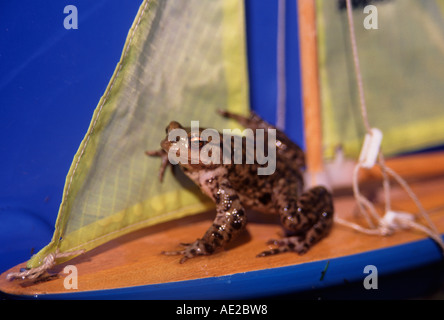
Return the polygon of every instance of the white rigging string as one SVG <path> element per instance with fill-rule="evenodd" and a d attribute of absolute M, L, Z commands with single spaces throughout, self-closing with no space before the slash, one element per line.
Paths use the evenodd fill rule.
<path fill-rule="evenodd" d="M 382 140 L 382 133 L 377 129 L 371 127 L 368 118 L 361 74 L 353 20 L 351 1 L 346 0 L 350 37 L 360 102 L 361 112 L 365 128 L 367 132 L 362 151 L 360 157 L 353 174 L 353 191 L 361 214 L 366 218 L 369 228 L 365 228 L 359 225 L 337 217 L 336 216 L 335 221 L 341 224 L 352 228 L 363 233 L 381 235 L 389 235 L 398 230 L 403 229 L 414 228 L 426 234 L 436 241 L 444 252 L 444 244 L 440 234 L 415 194 L 411 189 L 403 178 L 390 168 L 386 166 L 384 158 L 380 148 L 380 144 Z M 360 193 L 358 179 L 360 169 L 371 169 L 375 164 L 381 169 L 383 180 L 383 186 L 385 198 L 385 213 L 383 217 L 378 214 L 373 204 Z M 426 220 L 428 227 L 422 225 L 414 221 L 414 216 L 410 213 L 391 211 L 390 198 L 390 184 L 389 177 L 394 178 L 401 186 L 415 203 L 424 219 Z M 372 223 L 374 221 L 378 222 L 376 226 Z"/>
<path fill-rule="evenodd" d="M 277 66 L 277 100 L 276 127 L 281 130 L 285 130 L 286 106 L 286 75 L 285 68 L 286 70 L 285 51 L 285 39 L 286 35 L 285 31 L 286 25 L 286 0 L 278 0 L 278 15 L 277 38 L 277 58 L 276 62 Z"/>

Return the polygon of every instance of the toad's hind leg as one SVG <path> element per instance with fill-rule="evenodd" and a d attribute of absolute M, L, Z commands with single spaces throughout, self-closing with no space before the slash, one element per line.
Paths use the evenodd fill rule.
<path fill-rule="evenodd" d="M 192 243 L 186 244 L 181 244 L 185 247 L 183 250 L 162 252 L 167 255 L 182 255 L 180 264 L 191 258 L 201 255 L 209 255 L 214 253 L 215 251 L 224 247 L 239 234 L 245 228 L 247 221 L 246 214 L 241 204 L 239 197 L 231 186 L 228 180 L 224 179 L 221 182 L 211 179 L 206 182 L 209 189 L 216 191 L 214 194 L 216 205 L 216 217 L 212 224 L 202 238 L 198 239 Z"/>
<path fill-rule="evenodd" d="M 304 153 L 300 147 L 288 138 L 284 132 L 275 127 L 264 120 L 258 115 L 252 111 L 249 116 L 245 116 L 237 114 L 232 113 L 224 110 L 219 110 L 218 113 L 223 116 L 227 118 L 233 119 L 240 123 L 244 127 L 254 130 L 261 129 L 266 129 L 264 130 L 272 129 L 276 130 L 276 149 L 278 154 L 278 158 L 285 160 L 289 164 L 295 168 L 305 167 L 305 158 Z"/>
<path fill-rule="evenodd" d="M 333 222 L 333 216 L 334 208 L 331 194 L 323 187 L 318 186 L 313 188 L 302 194 L 298 200 L 289 201 L 284 205 L 278 205 L 280 211 L 281 221 L 283 225 L 292 235 L 278 240 L 271 240 L 267 243 L 278 246 L 276 248 L 262 252 L 257 256 L 262 257 L 290 251 L 296 252 L 302 254 L 306 252 L 315 244 L 327 235 L 331 229 Z"/>
<path fill-rule="evenodd" d="M 223 110 L 218 110 L 218 113 L 224 117 L 227 118 L 233 119 L 240 123 L 243 126 L 254 130 L 257 129 L 276 129 L 276 128 L 265 121 L 255 113 L 256 112 L 251 111 L 249 116 L 245 116 L 227 111 Z"/>

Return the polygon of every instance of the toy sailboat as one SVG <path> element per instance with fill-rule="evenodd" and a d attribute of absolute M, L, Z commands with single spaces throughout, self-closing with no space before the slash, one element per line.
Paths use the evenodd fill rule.
<path fill-rule="evenodd" d="M 24 263 L 2 274 L 0 281 L 0 289 L 9 295 L 22 298 L 55 299 L 214 299 L 255 298 L 307 292 L 341 285 L 345 283 L 362 282 L 366 276 L 363 269 L 368 265 L 376 266 L 379 275 L 390 274 L 439 262 L 442 258 L 442 253 L 437 245 L 429 238 L 418 232 L 404 231 L 385 237 L 361 234 L 341 226 L 335 226 L 329 236 L 302 256 L 290 253 L 264 258 L 256 258 L 257 253 L 263 250 L 267 240 L 281 231 L 279 225 L 261 217 L 251 218 L 246 232 L 227 250 L 216 255 L 192 259 L 180 265 L 177 257 L 164 256 L 160 253 L 163 248 L 174 248 L 179 241 L 184 241 L 204 232 L 214 217 L 213 211 L 139 230 L 110 241 L 88 252 L 49 270 L 52 277 L 46 274 L 42 281 L 28 280 L 6 281 L 6 275 L 23 267 Z M 434 178 L 444 173 L 442 165 L 431 166 L 423 164 L 444 163 L 444 154 L 422 155 L 393 160 L 392 167 L 402 169 L 414 167 L 422 168 L 409 176 L 417 181 L 411 186 L 427 209 L 431 209 L 431 218 L 440 232 L 444 232 L 444 211 L 442 204 L 443 179 Z M 335 197 L 336 214 L 345 219 L 350 219 L 354 208 L 354 199 L 350 194 Z M 414 206 L 405 195 L 397 191 L 392 204 L 401 210 L 413 212 Z M 73 287 L 72 272 L 67 265 L 76 265 L 78 279 Z"/>
<path fill-rule="evenodd" d="M 351 178 L 344 183 L 330 179 L 338 221 L 347 221 L 355 230 L 337 222 L 329 236 L 303 255 L 288 253 L 262 258 L 256 257 L 269 239 L 282 232 L 277 218 L 251 212 L 246 232 L 222 252 L 209 256 L 197 257 L 180 265 L 177 257 L 162 255 L 162 251 L 194 238 L 206 230 L 215 214 L 208 200 L 195 195 L 193 188 L 168 176 L 161 187 L 155 179 L 158 166 L 147 162 L 143 152 L 153 140 L 157 144 L 163 134 L 156 131 L 178 114 L 186 119 L 198 115 L 204 121 L 213 121 L 213 111 L 223 104 L 231 111 L 246 113 L 249 107 L 246 68 L 243 27 L 244 9 L 242 1 L 226 0 L 208 2 L 190 1 L 185 3 L 144 0 L 129 34 L 118 66 L 93 116 L 89 130 L 81 144 L 68 174 L 53 240 L 30 260 L 12 268 L 0 276 L 0 290 L 9 297 L 48 299 L 126 298 L 131 299 L 219 299 L 256 298 L 304 293 L 365 280 L 367 266 L 375 266 L 379 275 L 387 275 L 436 263 L 444 258 L 439 242 L 444 231 L 444 204 L 441 191 L 444 187 L 444 153 L 439 151 L 390 157 L 383 164 L 404 178 L 421 204 L 420 208 L 401 187 L 390 189 L 390 212 L 407 213 L 422 227 L 396 226 L 396 218 L 386 225 L 384 236 L 359 231 L 379 229 L 359 227 L 369 222 L 359 213 Z M 336 173 L 343 178 L 352 172 L 346 161 L 325 161 L 323 151 L 325 140 L 322 123 L 325 99 L 325 79 L 328 75 L 319 70 L 317 27 L 315 0 L 298 0 L 298 12 L 308 179 L 309 183 L 324 183 L 324 177 Z M 387 210 L 385 189 L 378 186 L 388 173 L 373 166 L 359 176 L 360 192 L 368 194 L 378 215 Z M 220 127 L 234 125 L 221 119 L 214 124 Z M 355 141 L 345 146 L 347 152 L 360 143 Z M 171 43 L 183 49 L 170 52 Z M 427 219 L 420 215 L 421 208 L 428 212 Z M 30 270 L 39 270 L 35 278 Z M 183 32 L 194 35 L 190 39 Z M 402 151 L 392 147 L 394 153 Z M 159 110 L 159 105 L 169 106 Z M 164 60 L 167 51 L 169 61 Z"/>

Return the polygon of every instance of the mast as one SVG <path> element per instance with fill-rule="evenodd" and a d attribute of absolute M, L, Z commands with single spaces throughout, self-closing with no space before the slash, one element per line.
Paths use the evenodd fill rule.
<path fill-rule="evenodd" d="M 303 106 L 303 116 L 305 137 L 306 159 L 307 172 L 310 177 L 307 183 L 312 186 L 320 182 L 316 179 L 324 172 L 322 146 L 322 132 L 320 95 L 318 66 L 317 45 L 316 15 L 315 0 L 297 0 L 298 8 L 299 33 L 300 45 L 301 73 L 302 86 Z"/>

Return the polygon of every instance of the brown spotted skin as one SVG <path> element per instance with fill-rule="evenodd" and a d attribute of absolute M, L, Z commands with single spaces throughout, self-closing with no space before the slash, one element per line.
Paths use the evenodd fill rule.
<path fill-rule="evenodd" d="M 186 175 L 192 179 L 216 204 L 216 217 L 212 224 L 203 237 L 189 244 L 183 244 L 184 250 L 163 252 L 168 255 L 182 255 L 181 264 L 188 259 L 201 255 L 209 255 L 224 247 L 240 233 L 244 230 L 247 222 L 245 208 L 249 208 L 266 213 L 279 214 L 283 226 L 286 230 L 288 236 L 282 239 L 268 241 L 277 248 L 262 252 L 258 256 L 266 256 L 291 251 L 303 254 L 312 246 L 327 235 L 331 228 L 333 220 L 333 204 L 331 195 L 324 187 L 318 186 L 303 193 L 303 180 L 301 172 L 305 164 L 303 151 L 282 132 L 264 121 L 254 113 L 247 117 L 221 111 L 223 116 L 235 119 L 246 128 L 257 129 L 276 129 L 276 171 L 270 175 L 258 175 L 257 170 L 260 166 L 256 161 L 252 164 L 232 164 L 206 165 L 202 163 L 196 164 L 179 164 Z M 148 151 L 148 155 L 162 157 L 161 179 L 168 164 L 167 153 L 172 144 L 166 139 L 161 142 L 163 151 Z M 166 131 L 176 128 L 181 127 L 177 122 L 171 122 Z M 245 140 L 243 151 L 245 152 Z"/>

